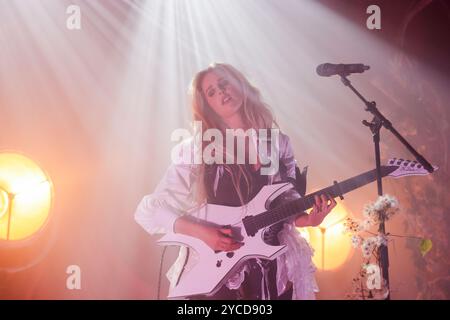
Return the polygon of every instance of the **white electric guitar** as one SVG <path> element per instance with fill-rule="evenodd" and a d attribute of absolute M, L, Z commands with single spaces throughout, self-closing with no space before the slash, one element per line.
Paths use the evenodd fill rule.
<path fill-rule="evenodd" d="M 212 295 L 217 292 L 230 276 L 247 260 L 253 258 L 260 258 L 273 260 L 285 251 L 286 245 L 273 246 L 266 244 L 263 239 L 265 229 L 274 224 L 306 210 L 312 207 L 314 203 L 314 195 L 325 194 L 343 199 L 344 194 L 363 186 L 376 180 L 376 169 L 375 169 L 338 183 L 336 182 L 330 186 L 301 198 L 282 205 L 272 210 L 268 209 L 271 202 L 280 195 L 294 186 L 290 183 L 281 183 L 264 186 L 260 191 L 246 206 L 234 207 L 206 204 L 188 213 L 193 217 L 197 218 L 207 224 L 219 226 L 231 226 L 234 236 L 245 244 L 233 252 L 216 252 L 200 239 L 182 234 L 168 233 L 157 242 L 163 245 L 178 245 L 190 247 L 188 258 L 176 285 L 169 293 L 168 299 L 183 299 L 198 295 Z M 418 162 L 394 158 L 389 160 L 387 165 L 381 167 L 382 176 L 398 177 L 430 174 Z"/>

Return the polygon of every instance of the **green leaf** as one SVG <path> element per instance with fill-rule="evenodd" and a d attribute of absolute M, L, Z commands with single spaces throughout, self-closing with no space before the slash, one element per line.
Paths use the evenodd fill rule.
<path fill-rule="evenodd" d="M 429 239 L 422 239 L 420 243 L 420 251 L 423 257 L 424 256 L 432 249 L 432 241 Z"/>

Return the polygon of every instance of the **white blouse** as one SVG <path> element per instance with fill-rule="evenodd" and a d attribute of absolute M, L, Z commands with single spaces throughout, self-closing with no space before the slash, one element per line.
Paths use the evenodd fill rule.
<path fill-rule="evenodd" d="M 153 193 L 143 197 L 134 214 L 135 219 L 148 233 L 153 234 L 172 232 L 175 220 L 189 210 L 203 204 L 198 200 L 199 184 L 204 182 L 200 178 L 201 164 L 171 164 Z M 284 227 L 278 234 L 279 242 L 287 246 L 287 250 L 277 258 L 277 287 L 279 295 L 285 291 L 288 280 L 293 284 L 293 299 L 315 299 L 315 294 L 318 290 L 314 275 L 316 269 L 312 261 L 313 250 L 308 243 L 299 233 L 292 220 L 289 224 L 285 222 Z M 280 133 L 279 138 L 279 156 L 280 164 L 278 172 L 268 177 L 269 184 L 285 180 L 289 177 L 295 179 L 296 162 L 288 135 Z M 185 263 L 187 256 L 187 248 L 181 245 L 177 259 L 166 275 L 170 283 L 170 288 L 174 287 Z M 244 280 L 248 268 L 245 263 L 237 273 L 230 278 L 226 284 L 229 289 L 238 289 Z M 283 193 L 283 200 L 290 200 L 300 197 L 294 188 Z M 218 165 L 214 186 L 215 192 L 223 172 L 223 167 Z M 184 143 L 192 144 L 192 140 Z"/>

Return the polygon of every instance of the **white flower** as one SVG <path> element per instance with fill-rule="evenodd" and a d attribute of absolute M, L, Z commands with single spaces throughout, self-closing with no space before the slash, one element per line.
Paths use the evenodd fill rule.
<path fill-rule="evenodd" d="M 361 224 L 360 223 L 362 230 L 366 231 L 370 229 L 374 223 L 373 222 L 371 219 L 367 219 L 363 220 Z"/>
<path fill-rule="evenodd" d="M 377 247 L 380 247 L 381 245 L 385 245 L 386 247 L 387 243 L 387 237 L 385 235 L 379 234 L 375 237 L 375 243 Z"/>
<path fill-rule="evenodd" d="M 379 196 L 377 200 L 373 203 L 365 205 L 363 211 L 363 215 L 367 218 L 371 220 L 373 224 L 378 223 L 382 216 L 385 220 L 390 218 L 392 216 L 399 210 L 398 205 L 398 200 L 394 197 L 386 194 L 382 196 Z"/>
<path fill-rule="evenodd" d="M 374 210 L 377 211 L 383 211 L 390 208 L 394 208 L 398 207 L 398 202 L 396 198 L 387 194 L 380 196 L 378 198 L 373 205 Z"/>
<path fill-rule="evenodd" d="M 370 215 L 373 215 L 374 211 L 375 211 L 373 205 L 371 204 L 366 204 L 363 209 L 363 213 L 364 217 L 368 218 L 372 216 Z"/>
<path fill-rule="evenodd" d="M 371 237 L 364 240 L 361 247 L 363 252 L 363 255 L 365 258 L 369 258 L 376 247 L 376 237 Z"/>
<path fill-rule="evenodd" d="M 359 236 L 357 235 L 353 235 L 351 238 L 351 240 L 353 248 L 356 248 L 360 246 L 363 239 Z"/>
<path fill-rule="evenodd" d="M 364 247 L 364 245 L 362 249 L 363 255 L 365 258 L 369 258 L 371 256 L 372 252 L 369 247 Z"/>

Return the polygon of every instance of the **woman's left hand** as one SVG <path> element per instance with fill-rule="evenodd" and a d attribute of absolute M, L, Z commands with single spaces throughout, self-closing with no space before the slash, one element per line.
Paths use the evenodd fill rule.
<path fill-rule="evenodd" d="M 312 210 L 309 214 L 303 214 L 296 218 L 295 223 L 296 227 L 307 227 L 311 226 L 314 227 L 320 225 L 325 218 L 332 210 L 337 204 L 335 200 L 331 196 L 320 195 L 320 197 L 316 195 L 315 197 L 315 203 Z"/>

